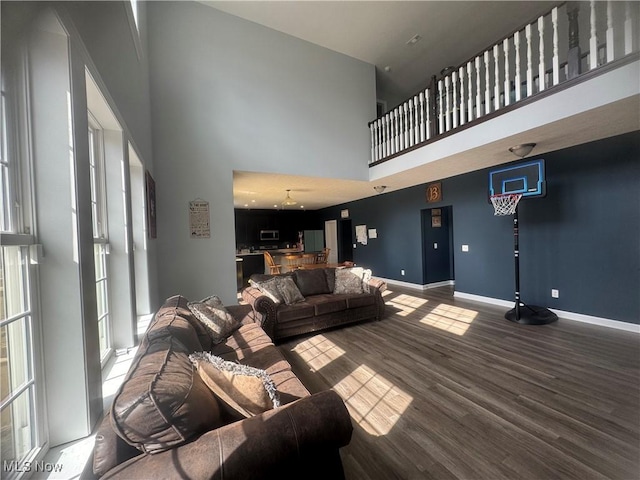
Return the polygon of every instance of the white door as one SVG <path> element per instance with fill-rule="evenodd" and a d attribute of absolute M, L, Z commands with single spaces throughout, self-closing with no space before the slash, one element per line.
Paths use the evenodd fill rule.
<path fill-rule="evenodd" d="M 329 256 L 327 260 L 328 263 L 337 263 L 338 257 L 338 249 L 337 226 L 337 220 L 330 220 L 325 222 L 325 239 L 326 247 L 330 249 Z"/>

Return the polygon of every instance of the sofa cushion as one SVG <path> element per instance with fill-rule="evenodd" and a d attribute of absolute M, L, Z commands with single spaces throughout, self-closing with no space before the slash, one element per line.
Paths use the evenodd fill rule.
<path fill-rule="evenodd" d="M 315 315 L 315 307 L 311 304 L 305 301 L 305 302 L 289 305 L 280 305 L 277 311 L 277 319 L 279 323 L 285 323 L 291 321 L 312 317 Z"/>
<path fill-rule="evenodd" d="M 145 334 L 156 338 L 176 333 L 172 331 L 152 334 L 152 332 L 166 328 L 167 324 L 158 320 L 168 317 L 180 317 L 188 321 L 193 328 L 204 351 L 210 349 L 212 343 L 209 335 L 200 322 L 195 318 L 187 307 L 188 299 L 180 295 L 175 295 L 166 299 L 164 303 L 154 316 Z M 194 350 L 200 350 L 200 348 L 194 348 Z"/>
<path fill-rule="evenodd" d="M 350 309 L 368 306 L 375 305 L 376 299 L 375 294 L 369 293 L 371 294 L 355 295 L 351 295 L 347 297 L 347 307 Z"/>
<path fill-rule="evenodd" d="M 326 269 L 322 269 L 325 274 L 326 279 L 328 288 L 329 289 L 329 293 L 333 292 L 335 288 L 335 276 L 336 268 L 324 268 Z"/>
<path fill-rule="evenodd" d="M 333 292 L 329 288 L 326 276 L 324 269 L 313 269 L 307 270 L 302 269 L 294 271 L 293 278 L 301 293 L 305 298 L 312 295 L 325 294 Z"/>
<path fill-rule="evenodd" d="M 190 355 L 190 360 L 197 366 L 197 370 L 200 376 L 211 390 L 233 414 L 238 414 L 242 417 L 246 418 L 280 406 L 279 398 L 275 385 L 268 374 L 263 370 L 250 366 L 224 360 L 207 352 L 198 352 Z"/>
<path fill-rule="evenodd" d="M 195 317 L 202 323 L 209 334 L 214 344 L 222 343 L 234 330 L 240 327 L 241 322 L 233 317 L 226 309 L 218 297 L 212 296 L 205 299 L 200 302 L 189 302 L 187 305 Z"/>
<path fill-rule="evenodd" d="M 151 342 L 164 339 L 172 338 L 183 346 L 188 351 L 197 351 L 203 349 L 205 346 L 201 340 L 191 322 L 179 313 L 180 310 L 176 308 L 170 308 L 158 313 L 155 317 L 145 333 L 145 337 Z M 208 343 L 212 343 L 210 339 Z"/>
<path fill-rule="evenodd" d="M 92 468 L 94 473 L 97 477 L 101 477 L 109 470 L 117 465 L 126 461 L 129 459 L 142 454 L 140 450 L 130 445 L 117 435 L 111 425 L 111 419 L 110 414 L 108 410 L 96 433 Z"/>
<path fill-rule="evenodd" d="M 170 337 L 143 342 L 139 348 L 144 350 L 136 356 L 124 382 L 116 394 L 111 407 L 112 426 L 121 438 L 131 445 L 147 453 L 157 453 L 185 443 L 204 432 L 221 426 L 223 422 L 217 401 L 195 370 L 188 357 L 189 353 L 176 339 Z"/>
<path fill-rule="evenodd" d="M 252 324 L 248 325 L 244 325 L 234 332 L 222 343 L 215 346 L 211 351 L 212 354 L 222 357 L 226 360 L 237 361 L 242 361 L 245 356 L 252 353 L 273 345 L 272 340 L 258 324 Z"/>
<path fill-rule="evenodd" d="M 278 392 L 281 404 L 284 405 L 292 402 L 301 398 L 308 397 L 310 393 L 295 374 L 290 370 L 282 370 L 284 371 L 277 372 L 270 375 L 275 385 Z"/>
<path fill-rule="evenodd" d="M 315 315 L 321 315 L 333 313 L 347 309 L 347 297 L 349 296 L 338 294 L 326 294 L 322 295 L 316 295 L 307 299 L 308 303 L 314 306 Z"/>

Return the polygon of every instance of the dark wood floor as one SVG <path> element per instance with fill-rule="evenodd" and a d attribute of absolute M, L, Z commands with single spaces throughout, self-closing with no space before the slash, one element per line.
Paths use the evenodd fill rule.
<path fill-rule="evenodd" d="M 388 479 L 591 479 L 602 478 L 632 480 L 640 479 L 640 335 L 566 320 L 543 326 L 524 326 L 505 321 L 503 308 L 453 298 L 449 286 L 424 292 L 394 288 L 386 294 L 388 316 L 380 322 L 366 323 L 289 341 L 280 347 L 309 390 L 316 391 L 332 388 L 342 396 L 353 418 L 354 434 L 350 445 L 341 450 L 347 480 Z"/>

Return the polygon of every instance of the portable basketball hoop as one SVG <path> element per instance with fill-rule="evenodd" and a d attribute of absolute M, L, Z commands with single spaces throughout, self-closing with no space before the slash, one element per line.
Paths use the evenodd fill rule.
<path fill-rule="evenodd" d="M 505 314 L 505 318 L 516 323 L 531 325 L 541 325 L 553 322 L 558 319 L 557 315 L 546 308 L 523 303 L 520 296 L 519 233 L 518 205 L 523 196 L 530 198 L 544 196 L 546 192 L 544 169 L 544 161 L 541 159 L 493 170 L 489 174 L 489 186 L 490 200 L 494 207 L 494 215 L 499 216 L 513 215 L 514 255 L 515 279 L 515 306 Z"/>
<path fill-rule="evenodd" d="M 522 198 L 522 194 L 497 194 L 490 197 L 492 203 L 494 207 L 494 215 L 499 216 L 513 215 L 521 198 Z"/>

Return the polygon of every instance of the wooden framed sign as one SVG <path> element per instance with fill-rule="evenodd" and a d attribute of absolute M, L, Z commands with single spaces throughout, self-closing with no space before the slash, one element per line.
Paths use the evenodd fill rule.
<path fill-rule="evenodd" d="M 442 189 L 441 182 L 435 182 L 427 185 L 426 195 L 426 199 L 427 203 L 432 203 L 442 201 Z"/>

